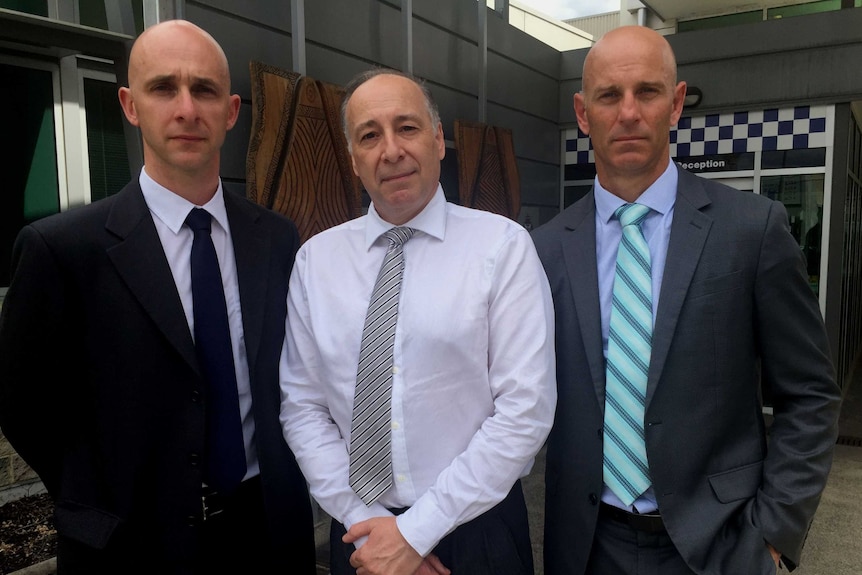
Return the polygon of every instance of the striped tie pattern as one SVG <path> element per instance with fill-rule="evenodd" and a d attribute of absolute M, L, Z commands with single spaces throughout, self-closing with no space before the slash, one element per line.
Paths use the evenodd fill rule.
<path fill-rule="evenodd" d="M 651 485 L 644 436 L 644 408 L 652 339 L 652 296 L 650 254 L 640 226 L 651 209 L 639 204 L 625 204 L 616 210 L 615 215 L 622 224 L 622 235 L 617 256 L 607 353 L 603 472 L 604 481 L 626 506 L 630 506 Z"/>
<path fill-rule="evenodd" d="M 413 236 L 415 229 L 397 226 L 384 233 L 390 245 L 377 277 L 370 300 L 362 336 L 353 411 L 350 448 L 349 481 L 351 487 L 366 505 L 371 505 L 392 483 L 390 418 L 394 343 L 401 282 L 404 267 L 403 244 Z"/>

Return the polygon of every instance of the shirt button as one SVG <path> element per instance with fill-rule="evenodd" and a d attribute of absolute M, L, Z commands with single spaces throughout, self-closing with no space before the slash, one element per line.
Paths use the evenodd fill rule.
<path fill-rule="evenodd" d="M 394 430 L 398 430 L 400 427 L 399 423 L 396 421 L 392 421 L 391 424 L 391 429 Z"/>
<path fill-rule="evenodd" d="M 392 371 L 393 374 L 398 374 L 400 370 L 399 369 L 397 366 L 393 366 Z"/>
<path fill-rule="evenodd" d="M 402 482 L 406 481 L 406 476 L 402 474 L 398 474 L 396 478 L 398 482 Z"/>

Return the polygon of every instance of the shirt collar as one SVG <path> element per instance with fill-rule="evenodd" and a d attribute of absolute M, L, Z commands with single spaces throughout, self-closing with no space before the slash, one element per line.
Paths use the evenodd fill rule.
<path fill-rule="evenodd" d="M 658 179 L 646 189 L 635 202 L 640 204 L 645 205 L 654 211 L 663 215 L 669 212 L 673 206 L 675 201 L 678 181 L 678 170 L 675 163 L 671 159 L 666 169 Z M 594 195 L 597 214 L 602 222 L 607 223 L 611 220 L 615 211 L 627 202 L 603 188 L 596 176 L 594 184 Z"/>
<path fill-rule="evenodd" d="M 438 183 L 435 193 L 423 210 L 408 222 L 404 223 L 401 227 L 409 227 L 441 240 L 444 240 L 446 223 L 446 201 L 442 186 Z M 384 233 L 395 226 L 380 217 L 372 202 L 366 219 L 365 236 L 366 249 L 370 248 Z"/>
<path fill-rule="evenodd" d="M 211 200 L 202 206 L 197 206 L 153 180 L 146 172 L 145 168 L 140 172 L 139 181 L 146 204 L 155 217 L 157 217 L 176 235 L 184 224 L 186 218 L 191 210 L 195 207 L 200 207 L 206 210 L 221 227 L 226 231 L 228 230 L 227 215 L 224 202 L 222 182 L 219 178 L 217 190 Z"/>

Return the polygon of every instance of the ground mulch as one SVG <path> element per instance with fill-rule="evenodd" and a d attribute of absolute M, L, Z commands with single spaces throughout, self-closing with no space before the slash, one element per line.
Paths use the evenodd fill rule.
<path fill-rule="evenodd" d="M 25 497 L 0 506 L 0 574 L 7 574 L 44 561 L 56 555 L 57 535 L 53 525 L 53 502 L 47 494 L 39 494 Z"/>

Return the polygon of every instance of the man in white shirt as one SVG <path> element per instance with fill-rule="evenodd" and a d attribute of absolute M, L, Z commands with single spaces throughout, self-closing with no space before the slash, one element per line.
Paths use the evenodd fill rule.
<path fill-rule="evenodd" d="M 411 77 L 387 69 L 362 73 L 348 85 L 342 117 L 354 168 L 373 200 L 367 215 L 315 235 L 299 250 L 290 282 L 286 344 L 281 360 L 282 420 L 285 435 L 309 483 L 312 495 L 333 518 L 331 573 L 413 574 L 419 573 L 522 574 L 534 572 L 525 506 L 519 478 L 527 474 L 552 422 L 556 399 L 554 380 L 553 312 L 547 281 L 528 233 L 517 223 L 497 215 L 448 204 L 438 180 L 445 147 L 440 118 L 427 90 Z M 389 476 L 380 492 L 368 497 L 351 478 L 351 454 L 360 459 L 369 450 L 352 445 L 355 396 L 360 388 L 357 368 L 364 349 L 364 327 L 380 267 L 390 248 L 384 234 L 395 226 L 412 234 L 402 246 L 403 266 L 396 325 L 386 370 L 391 397 L 385 400 L 385 449 L 380 467 Z"/>

